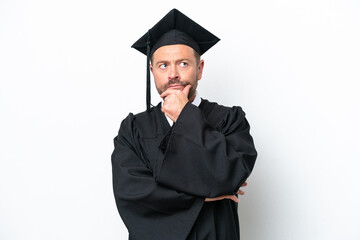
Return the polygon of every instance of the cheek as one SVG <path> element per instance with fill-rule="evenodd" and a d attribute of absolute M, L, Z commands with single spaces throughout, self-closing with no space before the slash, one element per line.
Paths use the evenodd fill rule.
<path fill-rule="evenodd" d="M 197 72 L 197 71 L 192 68 L 187 69 L 179 70 L 179 73 L 183 79 L 184 78 L 189 79 L 189 80 L 194 78 L 195 76 L 196 78 Z"/>
<path fill-rule="evenodd" d="M 190 71 L 186 73 L 186 80 L 192 83 L 195 83 L 193 82 L 197 81 L 198 77 L 198 72 L 196 71 Z"/>
<path fill-rule="evenodd" d="M 165 75 L 157 72 L 158 73 L 153 72 L 154 81 L 157 88 L 162 88 L 167 82 Z"/>
<path fill-rule="evenodd" d="M 167 74 L 168 76 L 168 72 L 167 70 L 163 70 L 157 69 L 155 72 L 155 70 L 153 71 L 155 76 L 159 77 L 160 78 L 166 78 Z"/>

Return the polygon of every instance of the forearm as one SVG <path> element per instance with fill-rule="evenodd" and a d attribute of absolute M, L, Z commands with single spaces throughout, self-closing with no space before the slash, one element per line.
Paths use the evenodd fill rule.
<path fill-rule="evenodd" d="M 156 181 L 178 190 L 203 197 L 215 197 L 230 194 L 235 194 L 239 187 L 247 178 L 251 172 L 256 158 L 256 153 L 245 118 L 241 121 L 236 122 L 221 132 L 211 126 L 206 120 L 202 113 L 197 107 L 187 104 L 181 113 L 171 132 L 163 144 L 164 150 L 164 157 L 157 174 Z"/>
<path fill-rule="evenodd" d="M 121 137 L 115 137 L 114 142 L 115 148 L 112 154 L 113 187 L 115 197 L 117 201 L 120 200 L 129 201 L 141 204 L 159 212 L 169 213 L 183 209 L 189 208 L 198 197 L 175 190 L 156 182 L 150 169 L 148 169 L 130 148 L 126 146 Z"/>

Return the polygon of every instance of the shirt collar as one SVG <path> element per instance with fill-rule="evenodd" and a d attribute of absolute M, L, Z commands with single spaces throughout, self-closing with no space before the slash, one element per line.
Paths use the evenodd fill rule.
<path fill-rule="evenodd" d="M 200 103 L 201 103 L 201 99 L 197 91 L 195 93 L 195 97 L 192 103 L 194 105 L 198 107 L 199 107 Z"/>

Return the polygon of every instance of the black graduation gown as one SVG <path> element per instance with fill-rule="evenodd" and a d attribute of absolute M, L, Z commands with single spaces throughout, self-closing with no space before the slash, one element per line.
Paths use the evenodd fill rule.
<path fill-rule="evenodd" d="M 232 240 L 239 239 L 239 227 L 237 209 L 237 204 L 230 200 L 225 200 L 210 202 L 204 202 L 205 197 L 214 197 L 230 194 L 235 194 L 241 185 L 247 179 L 253 168 L 257 154 L 252 138 L 249 133 L 250 126 L 245 118 L 245 114 L 240 107 L 225 107 L 203 99 L 198 108 L 190 103 L 186 104 L 175 123 L 171 128 L 165 116 L 161 111 L 161 102 L 149 112 L 144 112 L 134 115 L 130 113 L 122 122 L 118 134 L 114 139 L 115 148 L 112 154 L 113 188 L 118 210 L 129 232 L 129 240 L 213 240 L 217 239 Z"/>

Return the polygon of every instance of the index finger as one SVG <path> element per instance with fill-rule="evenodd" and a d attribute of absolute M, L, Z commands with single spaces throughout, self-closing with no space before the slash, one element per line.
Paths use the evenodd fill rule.
<path fill-rule="evenodd" d="M 160 96 L 162 98 L 163 98 L 175 92 L 175 91 L 179 91 L 181 90 L 171 89 L 167 89 L 167 90 L 163 92 Z"/>

